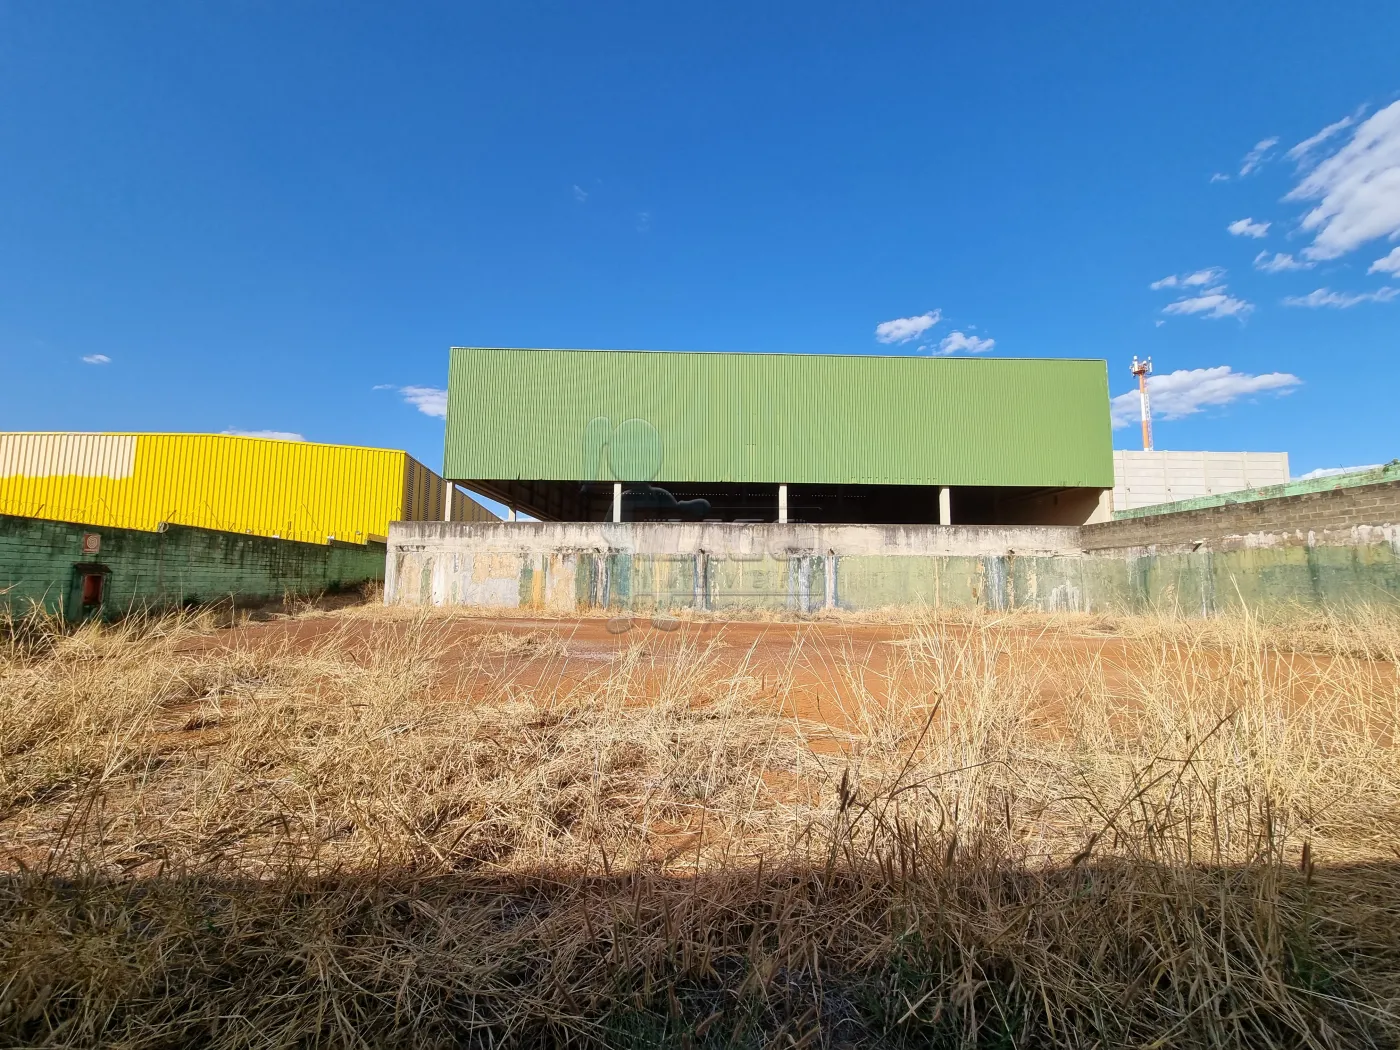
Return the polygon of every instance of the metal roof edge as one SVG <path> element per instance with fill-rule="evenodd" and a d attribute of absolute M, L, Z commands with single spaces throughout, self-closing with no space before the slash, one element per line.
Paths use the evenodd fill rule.
<path fill-rule="evenodd" d="M 1088 357 L 958 357 L 947 355 L 918 355 L 766 351 L 641 349 L 637 348 L 566 348 L 487 346 L 451 346 L 450 351 L 465 350 L 566 353 L 605 353 L 753 357 L 771 356 L 779 357 L 866 359 L 980 363 L 1041 361 L 1054 362 L 1108 363 L 1106 358 Z"/>
<path fill-rule="evenodd" d="M 291 445 L 347 449 L 363 451 L 394 453 L 413 457 L 403 449 L 302 440 L 296 441 L 256 436 L 198 432 L 184 432 L 98 431 L 44 430 L 40 431 L 0 431 L 0 437 L 13 436 L 101 436 L 124 437 L 201 437 L 259 441 L 278 441 Z"/>

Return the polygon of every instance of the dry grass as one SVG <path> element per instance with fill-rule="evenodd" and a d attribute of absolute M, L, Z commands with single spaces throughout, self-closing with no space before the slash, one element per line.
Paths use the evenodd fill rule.
<path fill-rule="evenodd" d="M 843 681 L 824 725 L 782 716 L 793 674 L 756 673 L 746 653 L 680 630 L 630 646 L 580 672 L 567 629 L 480 633 L 466 653 L 452 645 L 444 618 L 391 619 L 369 645 L 349 615 L 311 645 L 267 645 L 188 619 L 59 633 L 30 625 L 0 657 L 0 852 L 0 1044 L 57 1046 L 532 1045 L 1394 1046 L 1400 1034 L 1400 761 L 1392 741 L 1400 708 L 1395 619 L 1373 612 L 1364 622 L 927 617 L 911 622 L 879 682 L 848 648 L 801 635 L 787 658 L 789 671 L 816 662 Z M 1116 669 L 1076 648 L 1045 648 L 1055 635 L 1115 635 L 1128 655 Z"/>

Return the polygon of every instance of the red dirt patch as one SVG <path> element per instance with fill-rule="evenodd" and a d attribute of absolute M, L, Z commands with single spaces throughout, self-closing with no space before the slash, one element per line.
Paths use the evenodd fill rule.
<path fill-rule="evenodd" d="M 1138 681 L 1151 673 L 1157 649 L 1142 640 L 1108 634 L 1076 633 L 1057 627 L 1007 625 L 997 631 L 998 651 L 985 649 L 985 632 L 970 642 L 971 631 L 957 625 L 943 625 L 936 636 L 899 623 L 705 621 L 680 623 L 672 630 L 659 629 L 641 618 L 622 631 L 620 622 L 599 617 L 563 618 L 440 615 L 417 619 L 378 616 L 361 611 L 245 624 L 192 640 L 189 649 L 264 647 L 305 653 L 334 641 L 339 651 L 369 660 L 377 650 L 418 640 L 436 654 L 442 674 L 438 688 L 467 702 L 509 686 L 537 700 L 566 695 L 571 688 L 609 674 L 633 646 L 642 648 L 640 674 L 660 690 L 671 656 L 684 649 L 704 651 L 720 672 L 742 681 L 750 695 L 771 700 L 783 715 L 843 731 L 851 728 L 850 713 L 874 702 L 908 701 L 911 675 L 900 673 L 912 654 L 922 656 L 922 679 L 934 665 L 930 643 L 947 646 L 937 657 L 949 661 L 973 659 L 1000 667 L 1013 659 L 1039 668 L 1036 718 L 1053 734 L 1082 692 L 1086 672 L 1094 667 L 1107 689 L 1123 700 L 1125 717 L 1133 717 Z M 1333 662 L 1332 657 L 1293 653 L 1267 653 L 1256 671 L 1274 689 L 1283 689 L 1304 707 Z M 1222 654 L 1203 651 L 1193 654 L 1192 673 L 1209 677 L 1231 662 Z M 926 702 L 936 694 L 936 681 L 926 681 Z"/>

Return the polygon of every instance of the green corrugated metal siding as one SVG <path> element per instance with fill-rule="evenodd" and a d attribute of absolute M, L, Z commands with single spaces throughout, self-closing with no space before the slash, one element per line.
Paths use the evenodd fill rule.
<path fill-rule="evenodd" d="M 445 455 L 446 473 L 456 479 L 576 480 L 587 477 L 584 450 L 590 422 L 604 434 L 628 420 L 647 420 L 659 439 L 660 465 L 652 479 L 673 482 L 1059 486 L 1112 487 L 1113 469 L 1106 364 L 1100 360 L 975 359 L 455 348 L 451 357 Z M 612 477 L 604 455 L 598 479 Z"/>

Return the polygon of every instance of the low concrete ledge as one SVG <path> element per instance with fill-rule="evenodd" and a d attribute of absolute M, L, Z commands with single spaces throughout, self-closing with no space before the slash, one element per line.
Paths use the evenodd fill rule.
<path fill-rule="evenodd" d="M 1203 529 L 1195 539 L 1187 541 L 1178 536 L 1164 535 L 1161 539 L 1140 535 L 1134 538 L 1139 542 L 1124 542 L 1116 546 L 1086 547 L 1085 555 L 1105 557 L 1203 553 L 1222 553 L 1293 548 L 1367 548 L 1375 546 L 1387 546 L 1393 554 L 1400 556 L 1400 524 L 1358 525 L 1341 528 L 1318 528 L 1232 533 L 1212 536 Z"/>
<path fill-rule="evenodd" d="M 569 551 L 616 551 L 645 556 L 693 555 L 698 552 L 720 555 L 750 556 L 757 555 L 785 556 L 796 553 L 905 556 L 1077 556 L 1082 552 L 1078 526 L 806 525 L 802 524 L 741 524 L 725 523 L 397 522 L 390 525 L 389 551 L 457 552 L 468 550 L 548 554 Z"/>

